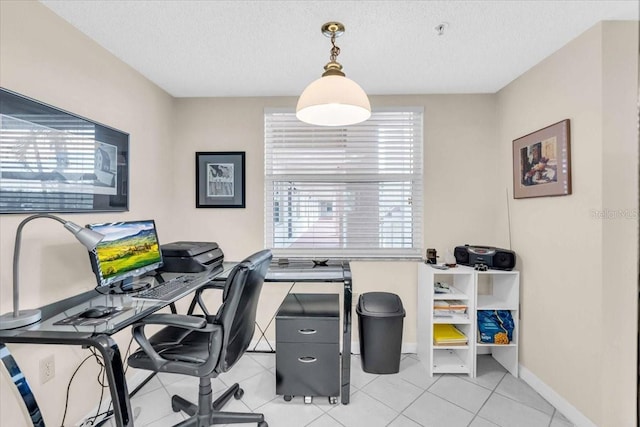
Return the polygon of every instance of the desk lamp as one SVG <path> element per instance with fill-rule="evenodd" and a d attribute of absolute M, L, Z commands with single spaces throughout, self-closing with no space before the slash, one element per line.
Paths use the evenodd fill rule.
<path fill-rule="evenodd" d="M 24 219 L 19 225 L 17 229 L 15 243 L 13 263 L 13 312 L 4 314 L 0 318 L 0 330 L 12 329 L 28 325 L 37 322 L 41 319 L 41 314 L 40 310 L 19 310 L 19 262 L 22 230 L 25 225 L 32 220 L 39 218 L 49 218 L 57 221 L 63 224 L 65 228 L 71 232 L 82 244 L 90 250 L 94 250 L 96 246 L 104 237 L 104 235 L 71 222 L 49 214 L 37 214 Z"/>

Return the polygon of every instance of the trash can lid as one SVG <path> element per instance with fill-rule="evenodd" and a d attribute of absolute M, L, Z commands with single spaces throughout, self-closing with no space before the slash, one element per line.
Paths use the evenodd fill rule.
<path fill-rule="evenodd" d="M 373 317 L 390 317 L 405 316 L 405 311 L 403 308 L 402 302 L 398 295 L 386 292 L 370 292 L 360 295 L 357 307 L 357 313 L 367 315 Z"/>

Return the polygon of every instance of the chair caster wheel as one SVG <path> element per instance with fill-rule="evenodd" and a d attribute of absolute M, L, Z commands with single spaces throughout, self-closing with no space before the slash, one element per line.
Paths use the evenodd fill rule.
<path fill-rule="evenodd" d="M 241 388 L 237 388 L 239 389 L 235 391 L 234 396 L 235 399 L 238 400 L 242 398 L 244 394 L 244 390 Z"/>
<path fill-rule="evenodd" d="M 258 423 L 258 427 L 268 427 L 268 423 L 265 421 L 260 422 Z"/>
<path fill-rule="evenodd" d="M 336 397 L 329 397 L 328 400 L 331 405 L 333 405 L 337 404 L 338 400 L 338 398 Z"/>
<path fill-rule="evenodd" d="M 292 396 L 290 395 L 284 395 L 283 397 L 286 402 L 290 402 L 292 400 Z"/>

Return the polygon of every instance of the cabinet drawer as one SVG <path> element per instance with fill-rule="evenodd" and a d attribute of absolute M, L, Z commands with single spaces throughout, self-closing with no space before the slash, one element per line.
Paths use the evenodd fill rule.
<path fill-rule="evenodd" d="M 303 396 L 339 396 L 340 388 L 339 344 L 310 344 L 278 343 L 276 350 L 276 394 L 280 395 Z"/>
<path fill-rule="evenodd" d="M 309 318 L 299 317 L 301 318 L 276 319 L 276 340 L 278 344 L 282 342 L 301 343 L 338 343 L 340 331 L 338 319 L 327 319 Z"/>

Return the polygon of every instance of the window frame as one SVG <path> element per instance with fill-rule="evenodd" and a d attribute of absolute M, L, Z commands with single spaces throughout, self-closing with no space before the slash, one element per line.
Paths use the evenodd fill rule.
<path fill-rule="evenodd" d="M 267 108 L 264 112 L 264 129 L 265 155 L 264 184 L 265 208 L 264 216 L 265 238 L 265 247 L 271 249 L 276 257 L 317 258 L 373 260 L 388 259 L 421 259 L 423 250 L 423 232 L 424 204 L 423 200 L 424 178 L 424 107 L 389 107 L 373 109 L 372 118 L 362 124 L 333 128 L 333 133 L 343 131 L 345 151 L 353 137 L 349 131 L 360 126 L 367 126 L 376 130 L 370 133 L 380 133 L 380 129 L 386 129 L 384 125 L 376 123 L 386 114 L 410 114 L 411 119 L 406 119 L 402 124 L 410 124 L 411 136 L 407 138 L 407 150 L 411 152 L 408 172 L 385 175 L 379 171 L 373 174 L 347 173 L 341 177 L 326 175 L 314 176 L 306 174 L 273 173 L 274 167 L 281 166 L 284 162 L 274 162 L 273 155 L 275 140 L 279 143 L 293 141 L 296 137 L 287 137 L 286 123 L 305 131 L 303 139 L 309 140 L 314 143 L 323 138 L 321 131 L 326 128 L 290 121 L 296 117 L 293 109 L 285 108 Z M 328 248 L 309 247 L 283 248 L 276 245 L 276 223 L 282 223 L 288 220 L 286 211 L 293 208 L 286 203 L 292 199 L 291 191 L 276 198 L 274 184 L 286 182 L 301 183 L 342 183 L 346 187 L 353 183 L 367 182 L 371 185 L 383 186 L 394 185 L 403 188 L 410 188 L 410 196 L 408 200 L 411 221 L 404 219 L 400 221 L 403 226 L 410 224 L 411 243 L 400 248 L 386 247 L 380 241 L 377 247 L 361 248 Z M 379 162 L 386 157 L 379 155 L 381 135 L 365 135 L 376 138 L 375 146 L 370 145 L 366 154 L 376 156 Z M 277 115 L 285 115 L 284 124 L 280 130 L 273 126 Z M 380 229 L 384 224 L 383 219 L 370 222 L 369 227 L 374 224 Z M 273 136 L 274 129 L 282 131 L 282 135 L 278 137 Z M 381 192 L 377 190 L 367 194 L 377 194 L 379 205 Z M 401 202 L 403 196 L 396 196 L 396 203 Z M 294 217 L 300 219 L 308 218 L 300 215 Z M 314 131 L 318 132 L 321 136 L 315 136 Z M 331 209 L 335 208 L 337 197 Z M 329 139 L 333 144 L 337 139 Z M 367 234 L 370 239 L 375 234 Z M 344 221 L 344 215 L 338 219 Z"/>

